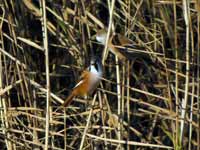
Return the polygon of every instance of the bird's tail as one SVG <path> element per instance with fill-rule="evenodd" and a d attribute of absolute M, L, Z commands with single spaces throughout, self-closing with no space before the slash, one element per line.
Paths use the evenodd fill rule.
<path fill-rule="evenodd" d="M 63 105 L 65 107 L 67 107 L 72 101 L 75 96 L 76 95 L 72 92 L 67 98 L 64 102 Z"/>

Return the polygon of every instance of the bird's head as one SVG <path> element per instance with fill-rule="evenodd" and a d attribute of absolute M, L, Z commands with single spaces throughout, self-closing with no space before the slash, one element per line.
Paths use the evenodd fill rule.
<path fill-rule="evenodd" d="M 97 74 L 100 76 L 102 76 L 103 69 L 101 60 L 99 59 L 101 58 L 96 57 L 92 57 L 90 63 L 89 71 Z"/>
<path fill-rule="evenodd" d="M 101 29 L 103 30 L 99 30 L 96 34 L 96 40 L 102 44 L 105 45 L 106 41 L 107 33 L 105 29 Z"/>

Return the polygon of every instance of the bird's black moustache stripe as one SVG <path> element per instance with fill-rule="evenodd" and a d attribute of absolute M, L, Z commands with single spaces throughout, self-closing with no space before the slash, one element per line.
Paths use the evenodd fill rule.
<path fill-rule="evenodd" d="M 94 65 L 97 70 L 98 71 L 99 71 L 99 67 L 97 63 L 94 64 Z"/>

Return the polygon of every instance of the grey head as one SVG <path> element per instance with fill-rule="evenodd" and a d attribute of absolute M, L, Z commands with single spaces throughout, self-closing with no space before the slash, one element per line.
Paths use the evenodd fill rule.
<path fill-rule="evenodd" d="M 100 76 L 102 76 L 103 70 L 102 63 L 99 57 L 92 57 L 90 62 L 89 71 L 97 74 Z"/>
<path fill-rule="evenodd" d="M 103 30 L 99 30 L 96 34 L 96 40 L 102 44 L 105 45 L 106 41 L 107 34 L 106 30 L 102 29 Z"/>

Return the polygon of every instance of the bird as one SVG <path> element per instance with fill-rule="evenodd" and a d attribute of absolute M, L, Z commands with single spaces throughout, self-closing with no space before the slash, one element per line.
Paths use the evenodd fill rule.
<path fill-rule="evenodd" d="M 84 96 L 92 93 L 98 85 L 102 77 L 103 71 L 102 63 L 100 59 L 101 58 L 96 57 L 92 57 L 90 64 L 88 68 L 82 72 L 80 79 L 80 81 L 76 84 L 71 93 L 66 99 L 63 104 L 64 107 L 67 107 L 72 102 L 74 97 L 79 96 Z"/>
<path fill-rule="evenodd" d="M 149 60 L 150 57 L 148 53 L 146 51 L 145 53 L 145 48 L 142 46 L 141 46 L 134 44 L 134 42 L 126 37 L 118 33 L 114 34 L 111 34 L 108 41 L 108 49 L 120 59 L 123 60 L 135 60 L 135 58 L 140 58 L 144 59 Z M 105 46 L 106 42 L 107 32 L 105 29 L 100 29 L 95 35 L 97 41 Z"/>

